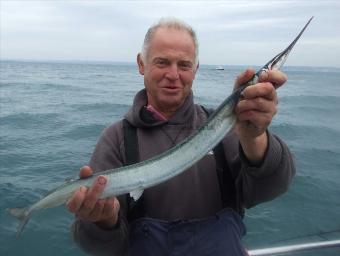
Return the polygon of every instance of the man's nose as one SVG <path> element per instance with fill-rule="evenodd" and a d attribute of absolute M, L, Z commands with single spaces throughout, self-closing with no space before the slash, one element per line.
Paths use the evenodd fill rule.
<path fill-rule="evenodd" d="M 179 79 L 179 75 L 178 68 L 177 64 L 174 64 L 170 65 L 166 73 L 165 77 L 170 80 L 175 80 Z"/>

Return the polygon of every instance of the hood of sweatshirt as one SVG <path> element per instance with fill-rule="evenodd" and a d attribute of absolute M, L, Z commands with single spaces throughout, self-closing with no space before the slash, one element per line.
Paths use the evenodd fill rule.
<path fill-rule="evenodd" d="M 173 116 L 168 120 L 163 121 L 154 119 L 146 118 L 143 112 L 148 111 L 144 108 L 147 104 L 147 96 L 146 91 L 147 90 L 143 89 L 137 93 L 134 99 L 133 104 L 128 111 L 124 117 L 134 126 L 138 128 L 152 127 L 159 126 L 166 124 L 175 125 L 191 123 L 194 117 L 194 110 L 195 108 L 193 102 L 193 95 L 192 90 L 181 106 L 177 110 Z"/>

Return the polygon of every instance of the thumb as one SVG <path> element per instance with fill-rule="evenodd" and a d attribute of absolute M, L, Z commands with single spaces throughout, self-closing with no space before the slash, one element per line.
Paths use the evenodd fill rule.
<path fill-rule="evenodd" d="M 242 85 L 246 83 L 253 78 L 254 74 L 255 74 L 255 70 L 251 68 L 249 68 L 244 71 L 244 72 L 237 76 L 236 81 L 235 79 L 234 89 L 235 89 Z"/>
<path fill-rule="evenodd" d="M 86 178 L 87 178 L 93 175 L 93 173 L 92 169 L 88 166 L 84 166 L 80 169 L 79 176 L 81 179 Z"/>

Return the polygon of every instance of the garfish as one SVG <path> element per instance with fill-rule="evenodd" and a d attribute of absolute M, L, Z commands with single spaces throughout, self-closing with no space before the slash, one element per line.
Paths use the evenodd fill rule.
<path fill-rule="evenodd" d="M 23 208 L 14 208 L 8 209 L 8 212 L 20 220 L 16 236 L 19 237 L 32 214 L 42 209 L 52 208 L 66 203 L 80 186 L 90 187 L 94 180 L 99 175 L 107 177 L 107 183 L 103 192 L 100 198 L 105 198 L 129 193 L 136 201 L 140 196 L 144 189 L 154 186 L 170 179 L 186 170 L 202 158 L 218 144 L 234 126 L 236 119 L 234 109 L 240 98 L 242 92 L 247 86 L 256 83 L 262 71 L 278 69 L 283 65 L 293 47 L 307 27 L 313 18 L 312 16 L 295 39 L 288 47 L 273 58 L 267 63 L 247 82 L 241 85 L 233 91 L 231 95 L 224 100 L 210 116 L 204 125 L 198 129 L 195 133 L 179 144 L 167 151 L 159 155 L 139 163 L 109 170 L 93 175 L 89 178 L 72 180 L 65 183 L 50 192 L 44 197 L 30 206 Z"/>

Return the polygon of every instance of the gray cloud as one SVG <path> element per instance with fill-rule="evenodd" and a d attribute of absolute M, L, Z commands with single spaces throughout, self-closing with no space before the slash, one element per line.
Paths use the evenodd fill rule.
<path fill-rule="evenodd" d="M 200 43 L 200 61 L 204 64 L 227 64 L 260 65 L 288 45 L 311 15 L 316 17 L 299 42 L 288 60 L 287 65 L 340 66 L 340 60 L 335 56 L 340 56 L 340 38 L 339 31 L 340 19 L 338 12 L 340 5 L 337 1 L 201 1 L 53 1 L 8 1 L 0 0 L 0 29 L 1 34 L 0 49 L 1 58 L 8 59 L 98 60 L 109 61 L 135 61 L 135 56 L 140 49 L 146 29 L 163 16 L 174 16 L 184 20 L 196 29 Z"/>

